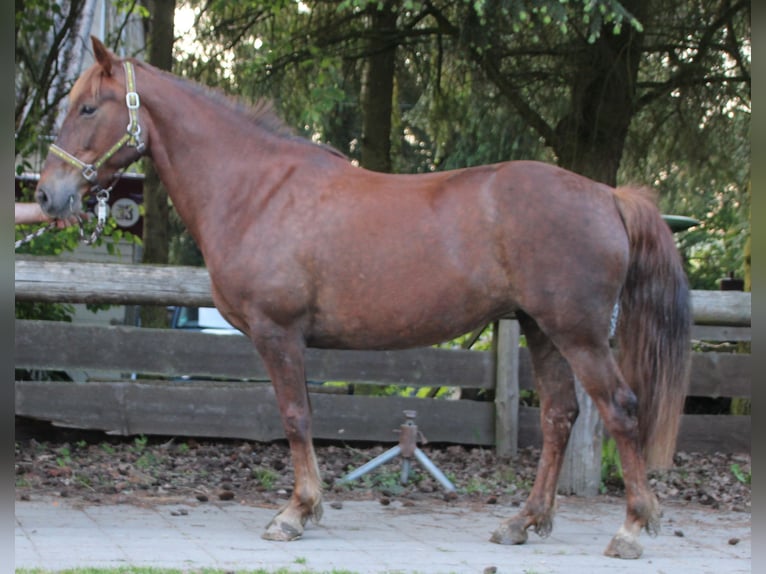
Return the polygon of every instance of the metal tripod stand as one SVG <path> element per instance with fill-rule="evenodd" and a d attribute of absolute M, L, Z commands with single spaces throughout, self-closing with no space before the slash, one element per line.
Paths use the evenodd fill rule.
<path fill-rule="evenodd" d="M 406 484 L 411 470 L 411 460 L 413 455 L 425 468 L 444 488 L 448 492 L 454 492 L 455 488 L 451 482 L 417 445 L 418 438 L 425 443 L 425 437 L 419 432 L 414 420 L 417 412 L 413 410 L 403 410 L 406 421 L 400 426 L 399 433 L 399 444 L 378 456 L 339 480 L 339 482 L 349 482 L 358 478 L 370 471 L 400 455 L 403 457 L 400 478 L 402 484 Z"/>

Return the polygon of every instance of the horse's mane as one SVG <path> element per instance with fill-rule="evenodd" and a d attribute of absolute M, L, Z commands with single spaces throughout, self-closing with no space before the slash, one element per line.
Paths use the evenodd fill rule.
<path fill-rule="evenodd" d="M 140 61 L 135 61 L 135 65 L 161 75 L 187 90 L 200 95 L 211 101 L 236 113 L 255 125 L 273 135 L 319 147 L 337 156 L 347 159 L 345 155 L 328 144 L 316 143 L 299 135 L 277 115 L 272 101 L 267 99 L 260 99 L 254 103 L 250 103 L 237 96 L 227 94 L 218 88 L 203 85 L 147 65 Z"/>

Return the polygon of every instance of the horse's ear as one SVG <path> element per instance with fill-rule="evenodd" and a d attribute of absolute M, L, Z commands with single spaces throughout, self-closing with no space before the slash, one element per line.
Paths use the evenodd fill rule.
<path fill-rule="evenodd" d="M 106 75 L 111 75 L 113 55 L 104 45 L 99 39 L 94 36 L 91 36 L 93 50 L 96 61 L 101 65 Z"/>

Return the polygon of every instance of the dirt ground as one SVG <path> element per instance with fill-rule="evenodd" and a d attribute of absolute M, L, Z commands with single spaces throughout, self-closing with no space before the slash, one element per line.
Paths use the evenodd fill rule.
<path fill-rule="evenodd" d="M 106 503 L 159 504 L 194 499 L 200 502 L 220 499 L 261 506 L 281 506 L 291 493 L 293 473 L 287 446 L 284 442 L 265 443 L 237 440 L 216 440 L 161 437 L 116 437 L 97 432 L 62 429 L 26 419 L 17 419 L 15 447 L 16 498 L 28 501 L 40 496 L 60 496 L 90 504 Z M 336 481 L 394 445 L 316 444 L 321 474 L 326 485 L 326 502 L 360 499 L 378 499 L 381 503 L 445 501 L 445 490 L 414 460 L 407 485 L 400 484 L 400 457 L 347 484 L 337 485 Z M 421 445 L 422 449 L 456 486 L 458 492 L 450 498 L 456 503 L 522 505 L 534 480 L 539 452 L 533 448 L 524 449 L 510 462 L 498 461 L 491 449 L 459 446 Z M 650 484 L 660 500 L 745 512 L 751 512 L 751 455 L 679 453 L 671 470 L 650 473 Z M 607 496 L 623 495 L 622 482 L 614 467 L 606 471 L 601 491 Z"/>

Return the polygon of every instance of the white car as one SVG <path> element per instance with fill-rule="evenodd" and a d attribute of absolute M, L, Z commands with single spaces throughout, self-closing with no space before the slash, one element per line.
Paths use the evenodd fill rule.
<path fill-rule="evenodd" d="M 192 330 L 207 333 L 228 335 L 231 334 L 243 334 L 226 320 L 215 307 L 174 307 L 171 322 L 171 328 L 176 329 Z"/>

